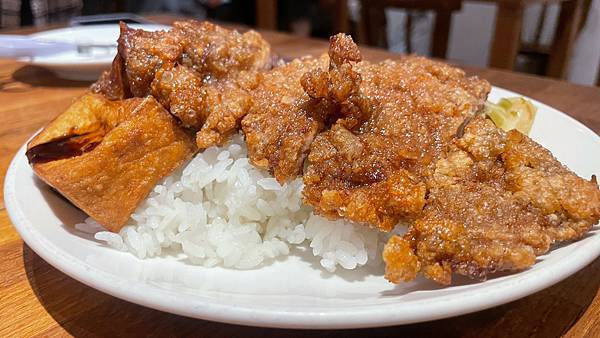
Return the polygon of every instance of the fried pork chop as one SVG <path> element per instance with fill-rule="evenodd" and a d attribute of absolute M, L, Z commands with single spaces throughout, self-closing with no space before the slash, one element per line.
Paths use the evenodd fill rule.
<path fill-rule="evenodd" d="M 486 81 L 465 77 L 463 71 L 427 59 L 412 57 L 376 64 L 358 62 L 352 40 L 338 36 L 331 40 L 330 54 L 331 64 L 327 72 L 317 69 L 303 78 L 304 88 L 311 97 L 337 105 L 333 117 L 337 119 L 330 129 L 319 134 L 311 145 L 304 181 L 304 201 L 313 206 L 316 212 L 331 218 L 342 218 L 388 231 L 400 221 L 409 221 L 409 230 L 405 236 L 393 236 L 385 247 L 386 277 L 394 283 L 413 279 L 419 273 L 442 284 L 450 284 L 452 272 L 483 280 L 488 274 L 498 271 L 523 269 L 534 264 L 536 257 L 548 251 L 553 243 L 581 238 L 600 217 L 600 193 L 596 182 L 583 180 L 563 166 L 545 149 L 517 131 L 504 132 L 477 113 L 491 88 Z"/>
<path fill-rule="evenodd" d="M 98 82 L 92 85 L 92 91 L 103 94 L 111 99 L 119 99 L 152 95 L 187 127 L 198 132 L 197 143 L 200 148 L 224 142 L 228 136 L 237 130 L 240 120 L 248 111 L 251 99 L 248 92 L 256 87 L 258 83 L 257 72 L 271 68 L 271 58 L 270 47 L 257 32 L 250 31 L 243 34 L 217 26 L 211 23 L 190 20 L 174 23 L 171 31 L 162 31 L 150 32 L 130 28 L 125 24 L 121 23 L 121 33 L 118 43 L 118 54 L 113 62 L 112 69 L 102 75 Z"/>
<path fill-rule="evenodd" d="M 483 105 L 490 87 L 486 81 L 467 77 L 462 71 L 450 66 L 423 58 L 410 56 L 396 61 L 386 61 L 375 64 L 367 62 L 349 63 L 359 60 L 358 50 L 350 38 L 339 35 L 331 39 L 330 54 L 332 62 L 329 73 L 315 72 L 308 74 L 304 82 L 306 91 L 317 99 L 332 101 L 339 106 L 338 118 L 331 128 L 317 136 L 311 146 L 307 170 L 304 176 L 304 201 L 314 207 L 316 212 L 330 218 L 343 218 L 387 231 L 400 221 L 412 220 L 420 215 L 425 204 L 426 177 L 431 174 L 436 159 L 440 157 L 446 144 L 453 138 L 462 122 L 476 112 Z"/>
<path fill-rule="evenodd" d="M 515 130 L 505 132 L 495 127 L 491 121 L 478 116 L 467 125 L 463 136 L 454 140 L 445 155 L 437 161 L 433 175 L 428 180 L 428 198 L 423 213 L 403 237 L 393 236 L 387 244 L 383 254 L 386 265 L 386 278 L 395 283 L 414 279 L 419 271 L 426 277 L 442 284 L 450 285 L 452 272 L 478 279 L 485 279 L 488 274 L 498 271 L 523 269 L 534 264 L 536 256 L 546 253 L 552 244 L 581 238 L 600 218 L 600 194 L 595 178 L 588 182 L 574 174 L 553 157 L 549 151 Z"/>
<path fill-rule="evenodd" d="M 252 93 L 253 102 L 249 112 L 242 120 L 242 129 L 246 138 L 250 160 L 255 166 L 265 169 L 269 169 L 280 183 L 297 177 L 300 173 L 309 148 L 314 138 L 325 126 L 325 120 L 330 112 L 329 105 L 325 102 L 315 101 L 306 94 L 301 85 L 302 74 L 318 69 L 326 69 L 328 62 L 327 56 L 319 58 L 311 58 L 297 59 L 260 75 L 259 85 Z"/>

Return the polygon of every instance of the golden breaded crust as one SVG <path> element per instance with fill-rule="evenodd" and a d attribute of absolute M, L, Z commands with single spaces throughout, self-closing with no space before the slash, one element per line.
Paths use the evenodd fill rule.
<path fill-rule="evenodd" d="M 426 277 L 446 285 L 451 284 L 452 272 L 480 280 L 497 271 L 521 270 L 534 264 L 537 256 L 546 253 L 553 244 L 581 238 L 600 217 L 600 191 L 595 180 L 589 181 L 580 178 L 561 164 L 543 147 L 516 131 L 505 132 L 495 127 L 491 121 L 480 116 L 471 121 L 465 128 L 464 135 L 450 145 L 447 154 L 437 161 L 434 174 L 428 181 L 428 198 L 422 215 L 402 238 L 395 236 L 386 246 L 384 258 L 386 262 L 386 277 L 393 282 L 406 279 L 403 271 L 421 271 Z"/>

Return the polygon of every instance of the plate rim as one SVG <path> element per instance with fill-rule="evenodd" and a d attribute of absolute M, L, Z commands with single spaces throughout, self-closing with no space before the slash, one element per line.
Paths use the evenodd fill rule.
<path fill-rule="evenodd" d="M 25 143 L 12 159 L 4 181 L 4 197 L 6 209 L 12 224 L 26 244 L 43 259 L 55 268 L 82 283 L 100 291 L 120 299 L 158 310 L 189 317 L 225 323 L 265 327 L 299 329 L 339 329 L 377 327 L 399 325 L 435 320 L 483 310 L 513 301 L 541 290 L 561 281 L 586 266 L 600 255 L 600 233 L 582 247 L 561 259 L 560 269 L 555 268 L 556 264 L 533 270 L 513 274 L 509 280 L 500 282 L 481 291 L 468 293 L 461 301 L 459 306 L 448 306 L 448 301 L 452 301 L 457 296 L 452 294 L 439 296 L 436 300 L 429 300 L 415 308 L 407 309 L 400 306 L 418 301 L 406 301 L 402 304 L 396 303 L 349 307 L 333 310 L 308 311 L 304 310 L 292 311 L 274 307 L 239 305 L 234 302 L 220 301 L 209 295 L 213 302 L 207 302 L 199 297 L 178 297 L 176 292 L 162 289 L 144 282 L 137 281 L 127 288 L 119 287 L 118 275 L 110 274 L 63 252 L 48 240 L 40 236 L 34 226 L 19 207 L 16 195 L 17 164 L 24 159 Z M 576 119 L 556 109 L 525 96 L 493 85 L 493 90 L 504 92 L 500 95 L 518 95 L 530 99 L 534 104 L 569 118 L 576 126 L 600 140 L 599 136 Z"/>

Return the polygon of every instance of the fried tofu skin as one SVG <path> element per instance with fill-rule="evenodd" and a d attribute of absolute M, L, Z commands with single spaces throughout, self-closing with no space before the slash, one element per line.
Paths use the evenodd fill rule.
<path fill-rule="evenodd" d="M 29 142 L 26 154 L 36 175 L 109 230 L 117 232 L 122 228 L 138 205 L 162 178 L 168 175 L 191 157 L 195 150 L 193 138 L 184 131 L 173 117 L 152 97 L 136 98 L 120 101 L 110 101 L 98 94 L 87 94 L 76 101 Z"/>
<path fill-rule="evenodd" d="M 419 271 L 426 277 L 444 285 L 450 285 L 454 273 L 483 281 L 492 272 L 522 270 L 534 264 L 537 256 L 546 253 L 553 244 L 581 238 L 600 219 L 600 191 L 594 178 L 590 181 L 580 178 L 565 167 L 540 145 L 515 130 L 505 132 L 496 127 L 491 121 L 479 116 L 472 120 L 465 128 L 463 136 L 454 140 L 445 156 L 437 161 L 434 174 L 429 178 L 427 204 L 422 215 L 403 237 L 395 236 L 386 244 L 383 257 L 386 264 L 386 278 L 395 283 L 413 279 Z"/>

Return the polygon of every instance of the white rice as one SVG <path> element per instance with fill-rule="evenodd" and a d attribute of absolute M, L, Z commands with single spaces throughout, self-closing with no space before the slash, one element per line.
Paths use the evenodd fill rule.
<path fill-rule="evenodd" d="M 90 218 L 75 227 L 80 230 L 95 233 L 95 238 L 116 249 L 131 252 L 141 259 L 172 253 L 183 253 L 189 262 L 209 267 L 217 265 L 240 269 L 254 268 L 275 257 L 290 254 L 290 245 L 309 246 L 327 271 L 333 272 L 338 265 L 345 269 L 352 269 L 370 263 L 379 263 L 378 247 L 381 242 L 377 231 L 342 221 L 330 221 L 313 214 L 310 208 L 301 203 L 302 180 L 298 179 L 282 186 L 266 172 L 258 169 L 249 163 L 245 143 L 241 135 L 236 135 L 229 144 L 222 147 L 212 147 L 197 155 L 182 169 L 170 176 L 158 185 L 132 216 L 128 225 L 117 234 L 106 231 L 97 231 L 102 228 Z"/>

